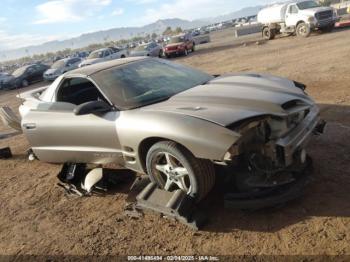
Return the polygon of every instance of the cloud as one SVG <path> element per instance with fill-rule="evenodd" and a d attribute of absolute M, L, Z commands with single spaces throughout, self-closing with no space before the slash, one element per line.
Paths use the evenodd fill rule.
<path fill-rule="evenodd" d="M 61 40 L 65 38 L 63 36 L 53 35 L 44 36 L 35 34 L 10 34 L 4 30 L 0 30 L 0 50 L 7 50 L 19 48 L 27 46 L 35 45 L 40 44 L 44 42 L 56 40 L 60 39 Z"/>
<path fill-rule="evenodd" d="M 112 12 L 113 17 L 114 16 L 119 16 L 123 14 L 124 13 L 124 9 L 122 8 L 118 8 L 116 9 Z"/>
<path fill-rule="evenodd" d="M 36 24 L 45 24 L 67 22 L 74 22 L 83 20 L 87 17 L 92 16 L 99 11 L 104 7 L 109 5 L 113 0 L 55 0 L 53 1 L 48 1 L 35 7 L 40 17 L 33 23 Z"/>
<path fill-rule="evenodd" d="M 155 21 L 161 19 L 174 18 L 178 18 L 190 20 L 198 19 L 220 15 L 226 14 L 234 11 L 246 6 L 257 4 L 257 1 L 253 1 L 251 0 L 246 3 L 242 4 L 243 1 L 239 2 L 240 1 L 214 0 L 174 0 L 170 2 L 168 1 L 158 5 L 158 7 L 154 8 L 150 8 L 145 11 L 145 15 L 139 19 L 139 24 L 147 24 Z M 271 0 L 260 0 L 258 3 L 263 2 L 265 3 Z M 141 1 L 148 1 L 146 0 L 138 0 Z"/>
<path fill-rule="evenodd" d="M 158 2 L 158 0 L 128 0 L 126 1 L 130 2 L 140 5 L 149 4 Z"/>

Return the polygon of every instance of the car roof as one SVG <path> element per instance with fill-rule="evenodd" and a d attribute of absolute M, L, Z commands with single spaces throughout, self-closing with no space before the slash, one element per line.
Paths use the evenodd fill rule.
<path fill-rule="evenodd" d="M 111 49 L 109 48 L 100 48 L 102 49 L 98 49 L 91 52 L 92 53 L 99 52 Z"/>
<path fill-rule="evenodd" d="M 118 66 L 124 65 L 133 62 L 147 59 L 151 59 L 152 58 L 142 57 L 128 57 L 130 58 L 125 58 L 110 60 L 112 61 L 103 62 L 83 67 L 70 71 L 65 74 L 66 77 L 78 75 L 89 76 L 95 73 L 111 68 Z"/>

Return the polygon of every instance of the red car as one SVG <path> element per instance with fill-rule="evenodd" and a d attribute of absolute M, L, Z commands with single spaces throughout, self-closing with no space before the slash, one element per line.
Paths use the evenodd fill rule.
<path fill-rule="evenodd" d="M 181 35 L 173 36 L 170 40 L 168 44 L 165 46 L 164 51 L 165 56 L 168 58 L 172 56 L 184 55 L 188 55 L 188 52 L 194 52 L 195 50 L 195 44 L 191 34 L 183 34 Z"/>

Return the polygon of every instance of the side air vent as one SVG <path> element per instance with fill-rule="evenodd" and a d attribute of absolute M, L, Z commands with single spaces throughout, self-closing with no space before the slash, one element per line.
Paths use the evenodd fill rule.
<path fill-rule="evenodd" d="M 246 74 L 246 76 L 257 78 L 261 78 L 261 75 L 257 74 Z"/>
<path fill-rule="evenodd" d="M 281 107 L 285 110 L 287 111 L 291 109 L 296 107 L 305 105 L 302 101 L 298 100 L 293 100 L 289 101 L 283 104 L 282 105 Z"/>
<path fill-rule="evenodd" d="M 306 85 L 303 84 L 299 82 L 295 81 L 293 81 L 295 86 L 300 89 L 304 91 L 306 89 Z"/>

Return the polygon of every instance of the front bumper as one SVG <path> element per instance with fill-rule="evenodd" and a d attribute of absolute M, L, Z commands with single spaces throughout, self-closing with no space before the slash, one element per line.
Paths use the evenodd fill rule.
<path fill-rule="evenodd" d="M 288 202 L 298 198 L 304 194 L 306 186 L 310 183 L 312 170 L 312 162 L 311 158 L 307 158 L 306 162 L 300 166 L 294 168 L 294 170 L 285 170 L 288 172 L 293 173 L 294 180 L 289 183 L 273 187 L 267 188 L 255 188 L 254 190 L 245 192 L 237 192 L 234 190 L 226 190 L 226 193 L 224 197 L 224 202 L 225 208 L 229 208 L 247 210 L 256 210 L 282 205 Z"/>
<path fill-rule="evenodd" d="M 182 49 L 178 49 L 176 50 L 165 50 L 164 53 L 165 55 L 170 56 L 174 56 L 183 55 L 185 51 L 185 49 L 181 50 Z"/>
<path fill-rule="evenodd" d="M 333 25 L 337 22 L 337 19 L 333 17 L 332 18 L 321 20 L 316 20 L 315 22 L 311 23 L 310 22 L 311 29 L 322 28 L 327 27 Z"/>
<path fill-rule="evenodd" d="M 296 152 L 297 152 L 306 146 L 310 139 L 314 131 L 318 126 L 321 122 L 319 115 L 319 110 L 317 106 L 311 108 L 309 113 L 299 125 L 284 137 L 280 138 L 275 142 L 277 146 L 281 147 L 284 155 L 285 165 L 287 166 L 291 165 L 294 161 L 294 157 Z"/>

